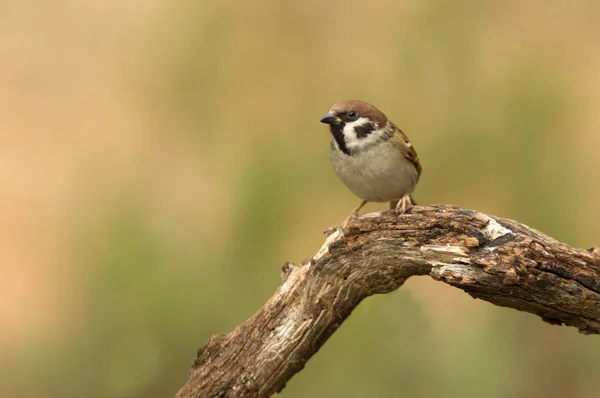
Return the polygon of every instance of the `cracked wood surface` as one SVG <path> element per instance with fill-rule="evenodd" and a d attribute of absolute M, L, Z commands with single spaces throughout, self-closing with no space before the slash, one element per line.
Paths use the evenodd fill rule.
<path fill-rule="evenodd" d="M 600 248 L 576 249 L 515 221 L 449 206 L 419 207 L 400 217 L 391 211 L 368 214 L 354 220 L 343 233 L 334 230 L 314 257 L 297 266 L 287 263 L 282 270 L 282 282 L 273 295 L 257 313 L 234 329 L 231 333 L 215 336 L 199 350 L 186 383 L 177 394 L 175 398 L 208 397 L 266 397 L 283 389 L 287 381 L 302 368 L 366 296 L 394 291 L 413 275 L 425 275 L 463 290 L 472 296 L 499 305 L 538 315 L 547 323 L 571 325 L 586 334 L 600 334 Z"/>

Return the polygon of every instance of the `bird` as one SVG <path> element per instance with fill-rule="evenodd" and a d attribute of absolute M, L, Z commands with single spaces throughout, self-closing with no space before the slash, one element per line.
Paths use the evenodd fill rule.
<path fill-rule="evenodd" d="M 421 174 L 422 168 L 416 151 L 406 135 L 376 107 L 366 102 L 358 100 L 346 100 L 333 105 L 327 114 L 319 120 L 328 125 L 332 136 L 330 147 L 330 162 L 339 179 L 362 201 L 350 214 L 342 226 L 347 226 L 351 219 L 356 216 L 367 202 L 390 202 L 390 208 L 395 209 L 398 214 L 402 214 L 409 210 L 415 203 L 411 197 Z"/>

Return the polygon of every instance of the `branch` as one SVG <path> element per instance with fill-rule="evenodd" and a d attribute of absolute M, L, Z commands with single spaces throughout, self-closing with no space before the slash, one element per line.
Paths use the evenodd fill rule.
<path fill-rule="evenodd" d="M 413 275 L 425 275 L 463 290 L 472 296 L 499 305 L 536 314 L 549 323 L 571 325 L 586 334 L 600 334 L 600 248 L 576 249 L 517 222 L 451 206 L 414 207 L 410 213 L 399 216 L 391 211 L 369 214 L 356 219 L 344 231 L 334 230 L 314 257 L 297 266 L 287 262 L 282 271 L 282 283 L 274 294 L 258 312 L 230 333 L 213 337 L 198 353 L 187 382 L 177 394 L 176 398 L 207 397 L 265 397 L 283 389 L 286 383 L 319 349 L 366 296 L 392 292 Z"/>

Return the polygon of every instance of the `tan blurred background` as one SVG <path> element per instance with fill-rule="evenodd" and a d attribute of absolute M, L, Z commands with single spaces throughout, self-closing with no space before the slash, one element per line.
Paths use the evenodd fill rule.
<path fill-rule="evenodd" d="M 183 383 L 197 347 L 252 315 L 277 288 L 281 264 L 311 256 L 324 240 L 320 230 L 341 222 L 358 201 L 337 179 L 328 164 L 328 130 L 317 122 L 333 103 L 345 99 L 364 99 L 377 105 L 408 133 L 422 160 L 425 170 L 415 196 L 420 203 L 448 203 L 516 219 L 577 247 L 600 245 L 600 132 L 600 3 L 592 0 L 556 1 L 345 1 L 107 1 L 103 2 L 10 0 L 0 4 L 0 397 L 171 397 Z M 597 397 L 600 390 L 600 339 L 569 328 L 546 325 L 535 317 L 470 299 L 466 294 L 425 278 L 413 278 L 399 292 L 367 299 L 282 393 L 283 397 Z M 370 204 L 367 211 L 386 207 Z"/>

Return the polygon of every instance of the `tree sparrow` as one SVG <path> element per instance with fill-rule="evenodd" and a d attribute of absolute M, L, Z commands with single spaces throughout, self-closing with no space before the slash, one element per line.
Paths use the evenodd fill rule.
<path fill-rule="evenodd" d="M 334 170 L 343 183 L 356 195 L 362 199 L 361 204 L 355 208 L 346 220 L 345 226 L 367 202 L 390 202 L 390 208 L 395 208 L 398 213 L 403 213 L 412 206 L 412 193 L 418 181 L 421 171 L 421 166 L 416 152 L 406 135 L 381 112 L 371 104 L 356 100 L 347 100 L 334 105 L 320 121 L 330 125 L 330 130 L 333 137 L 330 147 L 330 160 Z"/>

